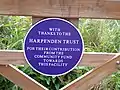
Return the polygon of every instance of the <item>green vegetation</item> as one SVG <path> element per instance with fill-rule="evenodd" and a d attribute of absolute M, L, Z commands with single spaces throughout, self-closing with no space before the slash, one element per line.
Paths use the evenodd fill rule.
<path fill-rule="evenodd" d="M 83 36 L 85 44 L 85 51 L 90 52 L 113 52 L 115 53 L 120 51 L 120 22 L 119 20 L 115 20 L 91 19 L 80 19 L 79 22 L 79 29 L 81 32 Z M 23 17 L 17 16 L 0 16 L 0 49 L 19 50 L 21 50 L 22 49 L 23 39 L 27 31 L 31 25 L 31 18 L 22 16 Z M 86 67 L 82 66 L 80 67 L 76 67 L 74 70 L 67 74 L 62 76 L 56 77 L 49 77 L 41 75 L 32 70 L 28 65 L 24 65 L 26 66 L 17 66 L 18 68 L 48 88 L 50 89 L 48 90 L 57 90 L 80 76 L 92 69 L 91 67 Z M 96 86 L 92 88 L 94 89 L 92 90 L 120 90 L 120 71 L 117 72 L 108 77 Z M 1 76 L 0 77 L 0 90 L 22 90 L 17 86 L 13 84 L 13 83 Z"/>
<path fill-rule="evenodd" d="M 31 23 L 31 19 L 30 18 L 22 17 L 14 16 L 16 17 L 11 16 L 7 17 L 9 16 L 0 16 L 0 49 L 14 49 L 18 50 L 22 49 L 22 45 L 24 36 Z M 4 77 L 0 76 L 0 90 L 20 90 L 20 88 L 12 83 L 6 79 Z"/>
<path fill-rule="evenodd" d="M 93 68 L 87 67 L 78 67 L 69 73 L 68 74 L 57 77 L 52 77 L 44 76 L 38 73 L 37 73 L 31 69 L 28 65 L 27 65 L 23 67 L 21 66 L 22 67 L 19 66 L 18 68 L 23 71 L 28 75 L 33 78 L 37 81 L 40 82 L 40 83 L 48 88 L 50 89 L 48 90 L 58 90 L 62 87 L 75 79 L 80 76 L 92 69 Z"/>
<path fill-rule="evenodd" d="M 85 51 L 98 52 L 105 52 L 114 53 L 119 52 L 120 48 L 120 21 L 118 20 L 106 20 L 100 19 L 102 20 L 98 19 L 81 19 L 79 24 L 79 28 L 83 36 L 85 44 Z"/>
<path fill-rule="evenodd" d="M 90 52 L 104 52 L 115 53 L 119 53 L 120 51 L 120 21 L 118 20 L 111 20 L 95 19 L 81 19 L 80 21 L 79 28 L 83 36 L 85 44 L 85 51 Z M 97 86 L 93 87 L 93 89 L 91 90 L 120 90 L 120 71 L 119 71 L 115 73 L 105 79 L 98 84 Z"/>
<path fill-rule="evenodd" d="M 18 50 L 22 49 L 23 39 L 27 31 L 31 24 L 31 18 L 29 17 L 25 18 L 27 17 L 20 16 L 22 17 L 16 16 L 8 16 L 10 17 L 6 16 L 0 16 L 0 49 L 10 49 L 14 50 L 14 49 Z"/>

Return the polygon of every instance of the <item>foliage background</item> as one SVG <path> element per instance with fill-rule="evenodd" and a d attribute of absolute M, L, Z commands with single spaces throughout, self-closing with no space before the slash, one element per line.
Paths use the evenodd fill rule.
<path fill-rule="evenodd" d="M 120 21 L 118 20 L 113 20 L 95 19 L 81 19 L 80 18 L 78 27 L 83 36 L 84 41 L 85 45 L 85 51 L 88 52 L 105 52 L 116 53 L 120 52 Z M 0 16 L 0 49 L 9 50 L 21 50 L 23 49 L 22 45 L 23 43 L 23 39 L 26 33 L 32 24 L 30 23 L 32 22 L 31 17 L 17 16 Z M 74 70 L 67 74 L 59 77 L 47 77 L 39 74 L 34 71 L 27 65 L 23 66 L 15 66 L 18 68 L 48 88 L 50 89 L 48 90 L 57 90 L 72 81 L 78 77 L 79 77 L 93 68 L 94 67 L 86 67 L 84 66 L 76 67 Z M 102 81 L 96 86 L 93 87 L 92 90 L 120 90 L 120 71 L 117 72 L 113 74 Z M 0 76 L 0 90 L 22 90 L 16 85 L 15 85 L 4 77 Z"/>

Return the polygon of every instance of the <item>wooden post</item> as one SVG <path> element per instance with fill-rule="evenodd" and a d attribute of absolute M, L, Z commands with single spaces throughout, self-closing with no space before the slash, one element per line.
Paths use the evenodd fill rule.
<path fill-rule="evenodd" d="M 45 19 L 41 17 L 32 17 L 32 24 L 33 24 L 42 19 Z"/>
<path fill-rule="evenodd" d="M 65 19 L 69 21 L 77 27 L 78 27 L 79 19 L 80 18 L 67 18 Z"/>

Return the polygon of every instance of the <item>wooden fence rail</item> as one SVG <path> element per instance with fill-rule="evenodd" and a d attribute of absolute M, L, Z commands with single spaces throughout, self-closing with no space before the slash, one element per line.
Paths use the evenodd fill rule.
<path fill-rule="evenodd" d="M 0 14 L 9 15 L 27 15 L 31 16 L 46 17 L 55 17 L 72 18 L 86 17 L 91 18 L 112 18 L 116 19 L 116 18 L 120 19 L 120 1 L 118 0 L 73 0 L 75 1 L 71 0 L 0 0 Z"/>
<path fill-rule="evenodd" d="M 89 52 L 85 52 L 83 56 L 82 60 L 79 65 L 86 66 L 91 66 L 95 67 L 100 65 L 104 63 L 115 56 L 117 54 L 115 53 L 97 53 Z M 0 50 L 0 64 L 4 65 L 13 64 L 26 64 L 26 62 L 23 52 L 23 50 Z"/>
<path fill-rule="evenodd" d="M 87 90 L 95 84 L 97 83 L 105 77 L 109 75 L 113 72 L 117 70 L 117 66 L 116 62 L 119 61 L 120 61 L 120 55 L 115 53 L 84 53 L 82 60 L 82 61 L 79 65 L 95 66 L 96 68 L 90 71 L 81 77 L 75 80 L 61 89 L 62 90 Z M 24 57 L 23 52 L 21 49 L 20 51 L 16 50 L 12 51 L 14 50 L 1 50 L 0 53 L 0 63 L 1 63 L 0 67 L 0 71 L 1 75 L 5 76 L 7 78 L 16 84 L 20 86 L 25 90 L 34 90 L 32 89 L 39 90 L 48 90 L 44 86 L 36 82 L 36 81 L 29 77 L 21 71 L 12 65 L 8 65 L 11 64 L 26 64 L 25 58 Z"/>

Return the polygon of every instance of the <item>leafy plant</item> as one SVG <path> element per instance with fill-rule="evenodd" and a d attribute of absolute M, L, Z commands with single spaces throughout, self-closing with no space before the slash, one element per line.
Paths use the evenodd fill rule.
<path fill-rule="evenodd" d="M 85 51 L 94 52 L 103 52 L 116 53 L 120 52 L 120 21 L 118 20 L 113 20 L 97 19 L 80 19 L 80 21 L 79 28 L 83 36 L 85 44 Z M 115 73 L 103 80 L 96 86 L 91 89 L 94 90 L 120 90 L 120 73 L 119 71 Z"/>
<path fill-rule="evenodd" d="M 23 39 L 27 31 L 31 24 L 31 19 L 30 17 L 26 17 L 22 16 L 21 17 L 17 16 L 0 16 L 0 49 L 13 49 L 20 50 L 22 49 Z"/>
<path fill-rule="evenodd" d="M 112 53 L 119 52 L 120 48 L 120 22 L 119 20 L 113 20 L 97 19 L 81 19 L 79 24 L 79 28 L 83 36 L 83 37 L 85 44 L 85 51 L 98 52 L 110 52 Z"/>
<path fill-rule="evenodd" d="M 23 38 L 29 27 L 31 23 L 31 19 L 30 17 L 26 17 L 22 16 L 21 17 L 17 16 L 0 16 L 0 49 L 12 49 L 21 50 L 22 48 Z M 0 77 L 0 90 L 22 90 L 17 86 L 15 85 L 11 82 L 5 78 L 1 76 Z"/>
<path fill-rule="evenodd" d="M 77 67 L 72 71 L 65 75 L 59 76 L 60 77 L 55 77 L 45 76 L 38 73 L 34 71 L 27 65 L 23 66 L 18 66 L 18 68 L 31 77 L 46 87 L 50 90 L 58 90 L 67 84 L 79 77 L 85 73 L 92 69 L 93 68 L 87 67 L 83 67 L 85 66 L 81 67 Z"/>

